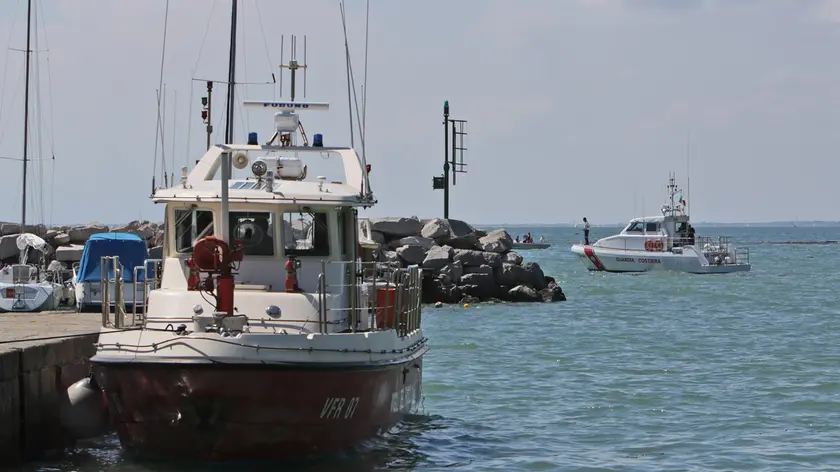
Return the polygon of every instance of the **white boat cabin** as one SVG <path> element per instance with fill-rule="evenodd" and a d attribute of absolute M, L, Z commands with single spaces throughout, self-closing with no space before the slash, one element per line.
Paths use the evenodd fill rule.
<path fill-rule="evenodd" d="M 207 236 L 224 237 L 227 241 L 240 240 L 244 256 L 235 273 L 235 313 L 259 318 L 271 306 L 279 307 L 280 313 L 294 314 L 295 325 L 319 321 L 321 297 L 327 309 L 348 305 L 349 263 L 358 257 L 357 208 L 370 205 L 373 197 L 367 190 L 367 172 L 355 152 L 348 148 L 282 147 L 250 144 L 217 146 L 211 148 L 189 175 L 183 175 L 180 186 L 158 190 L 153 201 L 166 204 L 162 275 L 159 290 L 151 291 L 147 314 L 150 319 L 194 310 L 194 305 L 201 305 L 204 312 L 211 312 L 215 308 L 202 291 L 187 289 L 190 272 L 187 262 L 197 241 Z M 321 160 L 325 153 L 337 154 L 343 161 L 348 181 L 330 180 L 320 177 L 315 181 L 306 181 L 306 167 L 299 155 Z M 222 220 L 221 180 L 214 179 L 224 151 L 233 153 L 233 164 L 241 169 L 250 161 L 253 175 L 243 179 L 230 179 L 228 186 L 229 213 L 226 226 Z M 299 291 L 286 292 L 286 262 L 291 255 L 296 261 L 296 278 Z M 341 317 L 340 310 L 332 310 L 334 317 Z"/>
<path fill-rule="evenodd" d="M 694 238 L 688 216 L 683 214 L 633 218 L 619 234 L 600 239 L 592 244 L 593 247 L 627 250 L 650 251 L 669 251 L 675 247 L 695 244 Z"/>

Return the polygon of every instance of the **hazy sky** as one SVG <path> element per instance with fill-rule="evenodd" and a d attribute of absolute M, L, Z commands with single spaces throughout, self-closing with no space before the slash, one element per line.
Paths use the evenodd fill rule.
<path fill-rule="evenodd" d="M 571 222 L 587 215 L 593 223 L 623 221 L 640 213 L 657 214 L 670 170 L 686 185 L 688 133 L 693 143 L 690 201 L 693 219 L 729 222 L 786 219 L 840 219 L 834 190 L 839 168 L 840 134 L 840 1 L 826 0 L 491 0 L 370 1 L 367 137 L 372 184 L 381 204 L 364 215 L 442 216 L 442 192 L 431 190 L 432 176 L 442 173 L 442 102 L 450 99 L 453 117 L 468 120 L 468 174 L 460 176 L 452 193 L 451 216 L 474 222 Z M 58 223 L 162 218 L 162 208 L 149 201 L 155 151 L 156 105 L 166 0 L 37 0 L 41 14 L 38 41 L 44 128 L 41 155 L 54 148 L 55 164 L 36 162 L 36 195 L 43 188 L 44 201 L 32 204 L 28 221 Z M 327 145 L 349 144 L 344 47 L 338 0 L 240 0 L 239 82 L 266 82 L 279 73 L 281 35 L 299 34 L 298 58 L 302 60 L 302 35 L 307 34 L 307 99 L 332 103 L 332 113 L 302 116 L 309 134 L 321 132 Z M 199 108 L 205 79 L 226 80 L 230 0 L 172 0 L 170 4 L 163 80 L 166 84 L 165 150 L 168 167 L 178 169 L 202 156 L 205 138 Z M 22 156 L 23 53 L 5 49 L 0 110 L 0 157 Z M 1 159 L 0 220 L 20 220 L 21 163 Z M 0 42 L 18 50 L 24 47 L 26 0 L 0 1 Z M 347 0 L 350 43 L 358 87 L 363 79 L 365 0 Z M 272 126 L 271 113 L 237 111 L 236 138 L 242 142 L 250 129 L 267 138 Z M 223 141 L 225 85 L 215 84 L 214 143 Z M 279 98 L 279 85 L 239 87 L 237 99 Z"/>

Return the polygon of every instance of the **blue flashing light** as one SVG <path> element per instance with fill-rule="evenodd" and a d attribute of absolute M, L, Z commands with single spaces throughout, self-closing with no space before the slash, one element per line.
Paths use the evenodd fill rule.
<path fill-rule="evenodd" d="M 258 139 L 258 134 L 255 132 L 249 132 L 248 135 L 248 140 L 247 144 L 250 145 L 257 145 L 259 144 Z"/>
<path fill-rule="evenodd" d="M 323 147 L 323 138 L 322 134 L 319 133 L 315 133 L 313 137 L 313 147 Z"/>

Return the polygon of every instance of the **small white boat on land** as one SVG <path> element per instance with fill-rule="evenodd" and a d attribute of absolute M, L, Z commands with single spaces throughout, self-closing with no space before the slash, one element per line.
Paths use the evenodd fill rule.
<path fill-rule="evenodd" d="M 27 259 L 28 251 L 30 247 L 43 253 L 47 252 L 48 245 L 42 238 L 30 233 L 25 233 L 18 236 L 16 240 L 17 247 L 21 252 L 20 263 L 9 265 L 0 269 L 0 312 L 38 312 L 44 310 L 52 310 L 58 308 L 63 295 L 63 286 L 50 280 L 48 271 L 41 270 L 38 266 L 28 263 Z"/>
<path fill-rule="evenodd" d="M 750 271 L 749 248 L 736 248 L 727 237 L 701 237 L 695 238 L 686 209 L 684 200 L 675 201 L 675 195 L 680 191 L 672 174 L 667 187 L 671 203 L 662 206 L 662 216 L 633 218 L 619 234 L 600 239 L 590 245 L 576 244 L 571 247 L 571 252 L 577 255 L 585 266 L 591 271 L 622 272 L 644 272 L 654 270 L 666 270 L 700 274 L 713 274 Z"/>

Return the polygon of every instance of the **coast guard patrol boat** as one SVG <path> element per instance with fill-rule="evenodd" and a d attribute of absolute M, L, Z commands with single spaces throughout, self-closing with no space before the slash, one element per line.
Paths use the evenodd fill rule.
<path fill-rule="evenodd" d="M 684 200 L 676 201 L 675 196 L 681 192 L 672 173 L 667 188 L 670 201 L 661 208 L 662 216 L 633 218 L 619 234 L 600 239 L 590 245 L 576 244 L 571 247 L 571 252 L 579 257 L 584 266 L 593 271 L 620 272 L 644 272 L 654 270 L 666 270 L 700 274 L 714 274 L 750 271 L 749 248 L 736 248 L 727 237 L 696 237 L 689 231 L 691 227 Z"/>
<path fill-rule="evenodd" d="M 213 144 L 190 172 L 184 166 L 180 184 L 156 190 L 152 200 L 165 205 L 165 235 L 162 260 L 146 261 L 144 277 L 133 277 L 146 296 L 140 313 L 122 311 L 122 283 L 114 284 L 117 310 L 110 314 L 110 279 L 103 283 L 103 328 L 91 362 L 94 382 L 101 388 L 124 449 L 180 459 L 211 461 L 285 459 L 346 450 L 388 430 L 420 405 L 422 359 L 429 347 L 421 325 L 421 273 L 418 265 L 400 268 L 362 261 L 358 232 L 358 210 L 377 204 L 369 181 L 370 165 L 351 147 L 325 147 L 320 133 L 310 143 L 297 113 L 329 109 L 328 103 L 284 101 L 246 101 L 244 105 L 275 112 L 273 136 L 261 145 L 257 133 L 249 133 L 247 143 Z M 343 165 L 343 177 L 308 176 L 306 163 L 336 157 Z M 103 280 L 120 273 L 118 260 L 106 256 L 101 263 Z M 231 167 L 250 170 L 247 178 L 231 179 Z"/>

